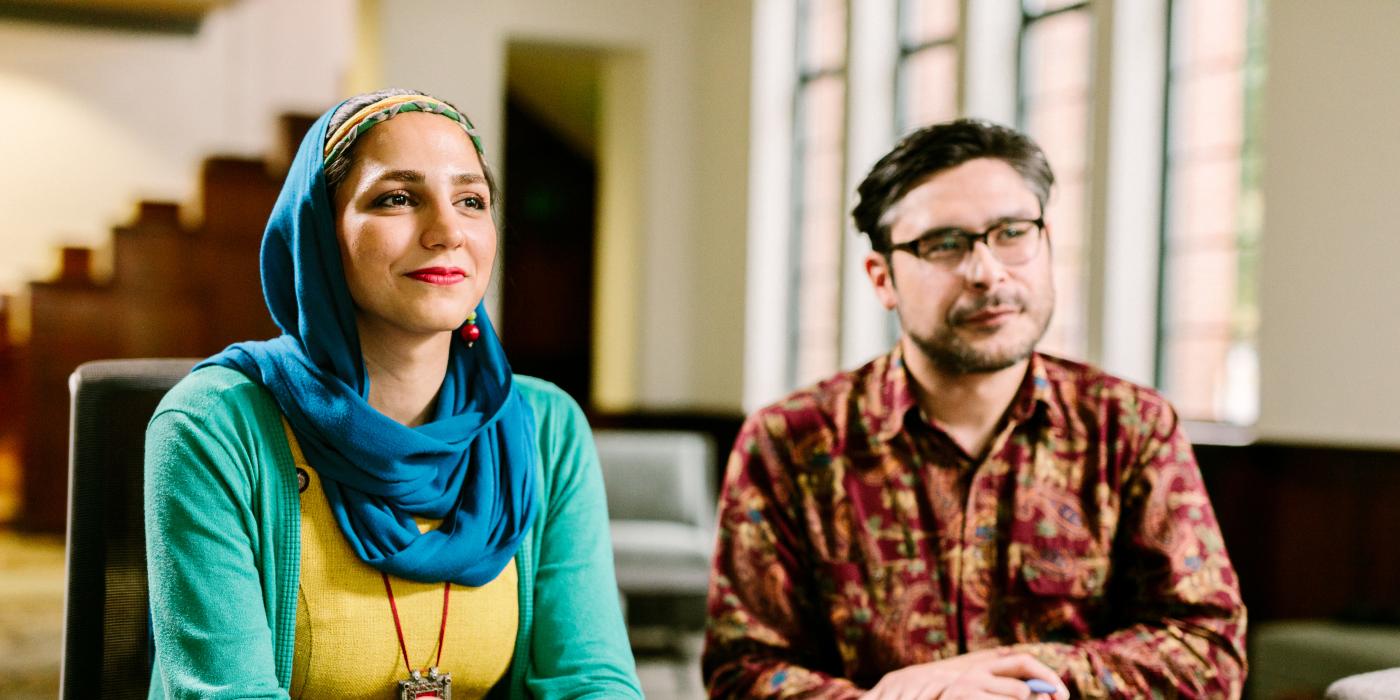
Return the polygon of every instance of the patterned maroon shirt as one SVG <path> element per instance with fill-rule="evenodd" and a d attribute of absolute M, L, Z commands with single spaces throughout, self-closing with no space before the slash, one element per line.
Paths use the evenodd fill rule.
<path fill-rule="evenodd" d="M 1061 675 L 1075 697 L 1239 697 L 1245 673 L 1245 612 L 1238 585 L 1191 449 L 1171 407 L 1157 393 L 1081 364 L 1037 354 L 983 460 L 973 459 L 919 410 L 898 350 L 759 411 L 746 420 L 730 459 L 720 504 L 720 531 L 711 584 L 703 672 L 712 697 L 855 697 L 891 670 L 982 649 L 1007 645 L 1034 655 Z"/>

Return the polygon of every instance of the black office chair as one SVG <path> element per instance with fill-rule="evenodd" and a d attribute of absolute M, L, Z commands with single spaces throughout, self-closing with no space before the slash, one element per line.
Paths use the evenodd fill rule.
<path fill-rule="evenodd" d="M 70 376 L 71 410 L 69 493 L 67 537 L 67 580 L 60 690 L 61 698 L 145 698 L 148 690 L 152 655 L 147 592 L 143 508 L 143 463 L 146 426 L 159 401 L 174 384 L 187 375 L 197 359 L 134 359 L 97 361 L 83 364 Z"/>

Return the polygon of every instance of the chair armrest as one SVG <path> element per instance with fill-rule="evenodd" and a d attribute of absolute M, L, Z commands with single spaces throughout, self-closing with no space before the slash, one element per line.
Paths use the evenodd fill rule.
<path fill-rule="evenodd" d="M 1328 700 L 1400 700 L 1400 667 L 1345 677 L 1330 685 L 1325 696 Z"/>

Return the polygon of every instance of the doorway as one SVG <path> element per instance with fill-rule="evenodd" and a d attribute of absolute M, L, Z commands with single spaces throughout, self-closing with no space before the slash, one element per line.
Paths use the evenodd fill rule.
<path fill-rule="evenodd" d="M 555 382 L 585 408 L 593 403 L 592 369 L 593 359 L 595 260 L 598 189 L 597 144 L 601 55 L 586 48 L 518 41 L 508 46 L 504 162 L 504 220 L 502 232 L 501 336 L 514 371 Z"/>

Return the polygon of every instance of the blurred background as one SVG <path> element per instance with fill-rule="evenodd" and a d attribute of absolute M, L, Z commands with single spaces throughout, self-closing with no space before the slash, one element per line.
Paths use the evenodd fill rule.
<path fill-rule="evenodd" d="M 257 244 L 292 150 L 316 114 L 348 95 L 390 85 L 423 89 L 455 102 L 473 117 L 504 188 L 505 226 L 489 301 L 516 371 L 555 380 L 585 406 L 599 431 L 684 435 L 704 440 L 703 459 L 671 466 L 704 471 L 703 487 L 683 494 L 710 511 L 715 481 L 743 413 L 889 349 L 898 321 L 878 307 L 859 266 L 867 245 L 848 222 L 855 184 L 902 133 L 932 122 L 973 115 L 1024 128 L 1045 147 L 1058 178 L 1050 209 L 1059 305 L 1043 350 L 1089 361 L 1166 392 L 1186 419 L 1250 608 L 1253 698 L 1315 698 L 1332 678 L 1400 663 L 1400 340 L 1400 177 L 1399 1 L 1381 0 L 579 0 L 0 0 L 0 581 L 1 697 L 50 697 L 57 688 L 67 510 L 68 376 L 79 363 L 100 358 L 206 356 L 237 340 L 273 335 L 258 286 Z M 640 583 L 628 607 L 651 696 L 694 697 L 699 691 L 693 657 L 704 601 L 695 590 L 651 597 Z M 617 520 L 629 494 L 610 492 Z"/>

